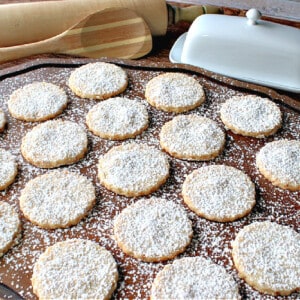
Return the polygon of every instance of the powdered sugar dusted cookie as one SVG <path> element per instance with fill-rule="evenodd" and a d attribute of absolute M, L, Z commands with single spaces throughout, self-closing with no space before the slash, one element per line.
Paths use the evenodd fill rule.
<path fill-rule="evenodd" d="M 114 225 L 114 235 L 117 242 L 122 251 L 129 255 L 141 260 L 149 262 L 155 262 L 170 259 L 183 252 L 190 243 L 192 236 L 192 225 L 185 212 L 180 206 L 170 201 L 157 198 L 145 199 L 139 201 L 134 204 L 127 207 L 115 218 Z"/>
<path fill-rule="evenodd" d="M 256 163 L 259 170 L 267 179 L 271 181 L 273 185 L 277 186 L 283 189 L 294 191 L 300 190 L 300 141 L 296 140 L 279 140 L 268 143 L 263 147 L 259 151 L 256 156 Z"/>
<path fill-rule="evenodd" d="M 157 275 L 153 283 L 151 291 L 151 300 L 166 299 L 175 299 L 179 300 L 187 299 L 191 300 L 208 299 L 241 299 L 239 293 L 237 284 L 232 276 L 226 272 L 225 268 L 216 264 L 209 260 L 202 257 L 186 257 L 181 259 L 176 260 L 171 264 L 166 265 Z"/>
<path fill-rule="evenodd" d="M 28 219 L 33 223 L 43 228 L 49 229 L 62 228 L 77 224 L 82 218 L 86 216 L 90 209 L 94 206 L 96 197 L 94 187 L 90 180 L 84 176 L 64 170 L 60 171 L 54 171 L 38 176 L 27 183 L 20 196 L 20 208 L 27 219 Z"/>
<path fill-rule="evenodd" d="M 70 239 L 70 240 L 59 242 L 47 248 L 40 256 L 33 268 L 33 274 L 31 279 L 34 293 L 41 299 L 99 299 L 109 300 L 117 285 L 118 275 L 117 265 L 111 253 L 104 248 L 99 246 L 96 242 L 82 239 Z"/>
<path fill-rule="evenodd" d="M 8 102 L 8 108 L 10 113 L 14 118 L 26 121 L 34 122 L 47 120 L 53 118 L 58 115 L 66 108 L 68 101 L 66 93 L 62 89 L 55 85 L 51 83 L 43 82 L 34 82 L 23 87 L 17 90 L 12 93 Z"/>
<path fill-rule="evenodd" d="M 87 150 L 87 135 L 83 127 L 71 121 L 53 120 L 37 125 L 22 138 L 21 150 L 23 157 L 32 164 L 41 168 L 54 168 L 63 165 L 68 165 L 76 162 L 83 158 Z"/>
<path fill-rule="evenodd" d="M 17 213 L 13 207 L 9 204 L 3 201 L 0 201 L 0 257 L 4 255 L 10 248 L 14 246 L 17 242 L 18 237 L 21 231 L 21 222 Z"/>
<path fill-rule="evenodd" d="M 145 96 L 147 100 L 150 104 L 158 109 L 169 112 L 173 112 L 178 113 L 188 111 L 193 109 L 201 105 L 205 100 L 205 94 L 203 89 L 199 82 L 192 77 L 186 74 L 180 73 L 164 73 L 153 78 L 147 83 L 145 92 Z"/>
<path fill-rule="evenodd" d="M 300 234 L 287 226 L 283 226 L 273 222 L 267 221 L 263 222 L 256 222 L 244 227 L 237 235 L 232 244 L 232 252 L 234 263 L 239 273 L 240 277 L 244 279 L 249 285 L 263 293 L 274 295 L 288 295 L 295 291 L 300 291 Z"/>
<path fill-rule="evenodd" d="M 148 115 L 146 107 L 137 100 L 132 100 L 120 97 L 111 98 L 96 105 L 87 113 L 86 122 L 89 128 L 94 134 L 106 139 L 119 140 L 123 140 L 128 138 L 132 138 L 144 131 L 148 126 Z"/>
<path fill-rule="evenodd" d="M 0 190 L 4 190 L 5 189 L 12 183 L 13 183 L 17 174 L 17 164 L 14 157 L 10 152 L 0 148 Z"/>
<path fill-rule="evenodd" d="M 262 138 L 273 134 L 281 127 L 282 121 L 281 111 L 278 106 L 269 99 L 251 95 L 245 96 L 235 96 L 226 101 L 221 107 L 220 113 L 221 119 L 225 126 L 235 133 L 246 136 L 250 136 L 258 138 Z"/>
<path fill-rule="evenodd" d="M 215 221 L 224 222 L 233 221 L 246 215 L 249 213 L 255 204 L 255 187 L 250 178 L 243 172 L 233 167 L 222 165 L 213 165 L 199 168 L 187 176 L 183 184 L 182 193 L 184 201 L 189 207 L 189 208 L 202 217 Z"/>
<path fill-rule="evenodd" d="M 96 63 L 91 63 L 81 66 L 71 73 L 68 83 L 72 91 L 78 96 L 84 98 L 98 99 L 102 100 L 119 94 L 123 92 L 126 88 L 128 84 L 128 78 L 126 72 L 120 67 L 116 65 L 110 63 L 100 62 L 94 62 Z"/>
<path fill-rule="evenodd" d="M 4 129 L 6 124 L 6 118 L 3 110 L 0 108 L 0 131 L 1 133 Z"/>
<path fill-rule="evenodd" d="M 175 117 L 170 121 L 164 124 L 160 133 L 160 144 L 162 148 L 172 156 L 180 159 L 191 160 L 208 160 L 213 159 L 222 152 L 225 142 L 225 135 L 223 131 L 216 122 L 208 118 L 199 116 L 194 114 L 189 115 L 180 115 Z"/>
<path fill-rule="evenodd" d="M 167 179 L 169 175 L 169 164 L 166 155 L 157 149 L 153 147 L 143 144 L 132 143 L 124 145 L 115 146 L 99 159 L 98 170 L 98 177 L 101 183 L 108 189 L 118 194 L 127 196 L 128 197 L 133 197 L 150 194 L 159 188 Z"/>

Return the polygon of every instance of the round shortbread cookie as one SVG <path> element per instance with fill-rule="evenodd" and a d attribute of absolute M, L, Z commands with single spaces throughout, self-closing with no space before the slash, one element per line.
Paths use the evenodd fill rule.
<path fill-rule="evenodd" d="M 22 138 L 21 151 L 24 158 L 33 165 L 42 168 L 54 168 L 63 165 L 68 165 L 76 162 L 83 158 L 87 150 L 87 145 L 88 143 L 86 131 L 82 126 L 70 121 L 54 120 L 37 125 Z"/>
<path fill-rule="evenodd" d="M 166 265 L 157 275 L 152 285 L 150 300 L 169 299 L 183 300 L 216 299 L 241 299 L 239 293 L 238 286 L 232 275 L 228 274 L 225 268 L 216 264 L 209 260 L 202 257 L 187 257 L 176 260 L 171 264 Z"/>
<path fill-rule="evenodd" d="M 127 196 L 128 197 L 135 197 L 149 194 L 155 191 L 164 183 L 165 183 L 169 175 L 169 163 L 166 155 L 156 148 L 143 144 L 130 143 L 125 145 L 116 146 L 111 149 L 99 159 L 98 170 L 98 177 L 101 183 L 108 189 L 118 194 Z"/>
<path fill-rule="evenodd" d="M 281 127 L 282 121 L 282 116 L 279 107 L 269 99 L 251 95 L 245 96 L 235 96 L 226 101 L 221 107 L 220 114 L 221 119 L 225 126 L 235 133 L 258 138 L 262 138 L 273 134 Z"/>
<path fill-rule="evenodd" d="M 68 83 L 71 90 L 78 96 L 83 98 L 98 99 L 102 100 L 117 95 L 121 93 L 127 88 L 128 82 L 128 78 L 126 72 L 120 67 L 116 65 L 110 63 L 100 62 L 94 62 L 96 63 L 91 63 L 81 66 L 71 73 Z"/>
<path fill-rule="evenodd" d="M 212 160 L 222 152 L 225 142 L 225 135 L 223 131 L 216 122 L 208 118 L 193 114 L 191 115 L 180 115 L 175 117 L 170 121 L 164 124 L 160 133 L 160 146 L 173 157 L 186 160 Z"/>
<path fill-rule="evenodd" d="M 289 227 L 280 225 L 269 221 L 263 222 L 256 222 L 244 227 L 237 235 L 235 239 L 232 243 L 232 254 L 235 265 L 239 273 L 240 277 L 244 279 L 249 285 L 261 292 L 273 295 L 288 295 L 295 291 L 300 291 L 300 234 Z"/>
<path fill-rule="evenodd" d="M 0 202 L 0 257 L 4 255 L 9 249 L 15 245 L 16 245 L 18 237 L 21 231 L 21 222 L 17 213 L 11 205 L 5 202 L 1 201 Z"/>
<path fill-rule="evenodd" d="M 193 235 L 192 224 L 184 210 L 179 205 L 167 200 L 155 198 L 141 200 L 127 207 L 115 218 L 114 225 L 114 236 L 119 246 L 123 252 L 138 259 L 148 262 L 156 262 L 171 259 L 183 252 L 190 243 Z"/>
<path fill-rule="evenodd" d="M 7 188 L 10 184 L 14 182 L 16 176 L 18 171 L 17 166 L 17 164 L 14 157 L 10 152 L 0 148 L 0 190 L 3 190 Z"/>
<path fill-rule="evenodd" d="M 59 242 L 47 248 L 40 256 L 33 268 L 33 274 L 31 279 L 34 292 L 40 300 L 45 299 L 55 299 L 59 300 L 70 299 L 109 299 L 117 286 L 118 274 L 117 265 L 111 253 L 93 241 L 81 239 L 70 239 L 70 240 Z"/>
<path fill-rule="evenodd" d="M 106 139 L 117 140 L 123 140 L 128 138 L 132 138 L 144 131 L 148 126 L 148 113 L 146 107 L 137 100 L 132 100 L 120 97 L 111 98 L 96 105 L 87 113 L 86 122 L 89 128 L 94 134 Z"/>
<path fill-rule="evenodd" d="M 283 189 L 294 191 L 300 190 L 300 141 L 296 140 L 279 140 L 268 143 L 263 147 L 259 151 L 256 156 L 256 163 L 259 170 L 267 179 L 271 181 L 273 185 L 277 186 Z"/>
<path fill-rule="evenodd" d="M 8 102 L 8 108 L 11 115 L 15 118 L 20 120 L 34 122 L 47 120 L 55 117 L 61 113 L 67 106 L 68 101 L 66 93 L 59 87 L 51 83 L 43 82 L 36 82 L 26 85 L 12 93 Z"/>
<path fill-rule="evenodd" d="M 214 165 L 210 166 L 205 166 L 193 171 L 192 173 L 187 176 L 183 184 L 182 193 L 184 201 L 190 209 L 200 216 L 212 221 L 225 222 L 233 221 L 247 215 L 252 209 L 255 204 L 255 187 L 248 175 L 233 167 L 222 165 Z"/>
<path fill-rule="evenodd" d="M 6 118 L 3 110 L 0 108 L 0 131 L 1 133 L 4 129 L 6 124 Z"/>
<path fill-rule="evenodd" d="M 145 93 L 145 98 L 150 104 L 158 109 L 169 112 L 173 112 L 178 113 L 188 111 L 193 109 L 201 105 L 205 100 L 205 94 L 203 88 L 198 81 L 191 76 L 181 73 L 164 73 L 153 78 L 147 83 Z"/>
<path fill-rule="evenodd" d="M 94 206 L 96 198 L 94 186 L 89 179 L 84 176 L 64 170 L 60 171 L 54 171 L 38 176 L 27 183 L 20 196 L 20 208 L 27 219 L 29 219 L 34 224 L 46 229 L 65 228 L 77 224 L 80 220 L 86 216 L 90 209 Z"/>

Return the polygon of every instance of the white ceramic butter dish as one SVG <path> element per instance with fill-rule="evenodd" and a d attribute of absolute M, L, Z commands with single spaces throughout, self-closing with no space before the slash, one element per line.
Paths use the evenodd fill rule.
<path fill-rule="evenodd" d="M 171 62 L 188 64 L 203 68 L 216 73 L 241 80 L 296 93 L 300 93 L 300 29 L 271 22 L 260 20 L 260 13 L 256 9 L 252 9 L 247 12 L 247 17 L 243 17 L 219 15 L 203 15 L 197 18 L 192 24 L 188 32 L 179 37 L 171 49 L 169 57 Z"/>

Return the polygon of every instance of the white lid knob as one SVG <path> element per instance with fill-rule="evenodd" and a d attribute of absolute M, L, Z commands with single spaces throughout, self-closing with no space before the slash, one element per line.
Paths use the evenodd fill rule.
<path fill-rule="evenodd" d="M 246 16 L 248 19 L 248 21 L 247 21 L 249 25 L 256 25 L 258 20 L 261 18 L 261 14 L 260 11 L 254 8 L 253 8 L 249 10 L 248 10 L 246 14 Z"/>

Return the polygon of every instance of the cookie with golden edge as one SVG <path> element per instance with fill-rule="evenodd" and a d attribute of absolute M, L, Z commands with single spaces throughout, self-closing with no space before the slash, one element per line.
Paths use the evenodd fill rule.
<path fill-rule="evenodd" d="M 251 286 L 262 293 L 278 296 L 279 295 L 284 296 L 300 290 L 300 234 L 291 228 L 287 226 L 280 225 L 274 222 L 266 221 L 262 222 L 256 222 L 246 226 L 239 231 L 235 239 L 232 243 L 232 255 L 235 267 L 237 268 L 239 275 L 242 278 Z"/>
<path fill-rule="evenodd" d="M 68 101 L 67 96 L 63 89 L 51 83 L 45 82 L 33 82 L 22 87 L 13 92 L 10 96 L 8 103 L 8 109 L 10 113 L 14 118 L 25 121 L 35 122 L 48 120 L 53 118 L 61 114 L 63 110 L 67 107 Z"/>
<path fill-rule="evenodd" d="M 171 201 L 158 198 L 142 199 L 126 208 L 114 219 L 114 236 L 118 245 L 124 253 L 146 262 L 156 262 L 171 259 L 183 252 L 190 243 L 193 235 L 192 224 L 183 208 Z"/>
<path fill-rule="evenodd" d="M 96 200 L 95 189 L 90 180 L 84 176 L 65 170 L 58 171 L 56 170 L 51 172 L 38 176 L 28 182 L 27 183 L 21 193 L 19 200 L 21 210 L 26 218 L 30 220 L 34 224 L 46 229 L 66 228 L 76 224 L 87 215 L 94 205 Z"/>
<path fill-rule="evenodd" d="M 300 140 L 277 140 L 266 144 L 260 149 L 256 155 L 256 164 L 261 174 L 271 182 L 275 186 L 292 191 L 300 191 Z"/>
<path fill-rule="evenodd" d="M 241 218 L 250 213 L 255 204 L 255 186 L 247 174 L 233 167 L 224 165 L 212 165 L 210 166 L 205 166 L 195 170 L 186 177 L 182 187 L 182 193 L 184 201 L 190 209 L 200 216 L 212 221 L 225 222 L 229 222 Z"/>
<path fill-rule="evenodd" d="M 0 201 L 0 257 L 2 256 L 10 249 L 18 243 L 18 239 L 21 233 L 21 222 L 18 214 L 12 206 L 6 202 L 2 201 Z"/>
<path fill-rule="evenodd" d="M 114 140 L 122 140 L 130 138 L 133 138 L 148 128 L 148 113 L 145 106 L 137 100 L 133 100 L 121 97 L 115 97 L 101 102 L 91 108 L 86 117 L 86 122 L 90 131 L 102 138 Z"/>
<path fill-rule="evenodd" d="M 169 299 L 221 299 L 229 299 L 236 300 L 240 299 L 238 284 L 234 280 L 233 276 L 228 273 L 224 267 L 216 264 L 210 260 L 203 257 L 186 257 L 176 260 L 171 264 L 165 265 L 163 269 L 159 271 L 152 284 L 150 300 Z"/>
<path fill-rule="evenodd" d="M 280 109 L 275 103 L 268 99 L 252 95 L 248 95 L 246 96 L 235 96 L 229 99 L 221 106 L 220 113 L 221 120 L 228 129 L 237 134 L 258 138 L 263 138 L 275 134 L 282 124 L 282 115 Z"/>
<path fill-rule="evenodd" d="M 202 85 L 195 79 L 193 77 L 183 73 L 165 73 L 157 76 L 153 78 L 147 83 L 145 91 L 145 98 L 150 104 L 158 109 L 168 112 L 172 112 L 179 113 L 191 110 L 201 105 L 205 100 L 205 94 Z"/>
<path fill-rule="evenodd" d="M 6 117 L 4 112 L 0 107 L 0 132 L 1 132 L 5 129 L 6 123 Z"/>
<path fill-rule="evenodd" d="M 135 197 L 143 195 L 147 195 L 155 191 L 163 184 L 164 184 L 169 176 L 169 163 L 165 154 L 154 147 L 144 144 L 130 143 L 113 147 L 106 153 L 100 157 L 98 165 L 98 176 L 100 183 L 110 190 L 120 195 L 123 195 L 129 197 Z"/>
<path fill-rule="evenodd" d="M 116 65 L 111 63 L 99 62 L 89 63 L 78 68 L 73 71 L 69 77 L 68 84 L 71 90 L 78 96 L 82 98 L 86 98 L 102 100 L 115 96 L 123 92 L 127 88 L 128 82 L 128 77 L 126 71 L 120 67 Z"/>
<path fill-rule="evenodd" d="M 196 115 L 197 114 L 192 114 L 188 115 L 179 115 L 175 117 L 170 121 L 166 122 L 162 127 L 159 136 L 161 148 L 174 157 L 185 160 L 211 160 L 217 157 L 223 150 L 225 143 L 225 134 L 219 125 L 214 121 L 208 118 Z"/>
<path fill-rule="evenodd" d="M 100 299 L 109 300 L 117 286 L 118 276 L 117 264 L 110 252 L 93 241 L 82 239 L 69 239 L 69 240 L 58 242 L 49 247 L 43 252 L 35 263 L 33 269 L 33 273 L 31 279 L 33 291 L 38 298 L 42 300 L 51 299 Z"/>
<path fill-rule="evenodd" d="M 15 157 L 8 151 L 0 148 L 0 190 L 4 190 L 5 189 L 11 184 L 14 182 L 18 171 L 18 169 Z"/>
<path fill-rule="evenodd" d="M 86 131 L 82 126 L 70 121 L 56 120 L 50 120 L 36 126 L 32 129 L 23 137 L 21 145 L 21 152 L 23 156 L 28 162 L 37 167 L 44 168 L 53 168 L 65 165 L 69 165 L 75 163 L 86 155 L 88 142 Z"/>

